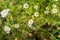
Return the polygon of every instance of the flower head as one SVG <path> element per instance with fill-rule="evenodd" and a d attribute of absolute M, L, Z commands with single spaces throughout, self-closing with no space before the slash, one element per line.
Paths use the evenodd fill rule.
<path fill-rule="evenodd" d="M 37 13 L 36 11 L 34 14 L 35 17 L 38 17 L 39 15 L 38 11 Z"/>
<path fill-rule="evenodd" d="M 58 7 L 54 4 L 51 6 L 54 8 Z"/>
<path fill-rule="evenodd" d="M 43 12 L 46 14 L 48 14 L 50 12 L 47 10 Z"/>
<path fill-rule="evenodd" d="M 29 6 L 26 2 L 23 6 L 23 8 L 27 9 Z"/>
<path fill-rule="evenodd" d="M 15 27 L 13 28 L 19 28 L 19 26 L 21 25 L 17 24 L 12 25 Z"/>
<path fill-rule="evenodd" d="M 35 5 L 34 8 L 35 9 L 37 10 L 38 9 L 38 5 Z"/>
<path fill-rule="evenodd" d="M 57 9 L 53 8 L 52 11 L 52 13 L 57 13 L 59 11 Z"/>
<path fill-rule="evenodd" d="M 4 29 L 4 30 L 6 33 L 10 33 L 11 28 L 9 26 L 5 26 Z"/>
<path fill-rule="evenodd" d="M 28 24 L 31 24 L 29 25 L 33 24 L 33 20 L 31 18 L 28 22 Z"/>
<path fill-rule="evenodd" d="M 32 27 L 33 21 L 31 18 L 28 22 L 28 26 L 31 27 Z"/>
<path fill-rule="evenodd" d="M 3 18 L 7 16 L 9 11 L 9 9 L 3 9 L 5 10 L 1 11 L 1 17 L 3 17 Z"/>

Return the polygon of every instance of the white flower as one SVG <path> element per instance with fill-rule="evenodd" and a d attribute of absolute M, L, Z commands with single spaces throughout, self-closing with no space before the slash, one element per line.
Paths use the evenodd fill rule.
<path fill-rule="evenodd" d="M 28 25 L 31 29 L 33 25 L 31 24 L 33 24 L 33 20 L 31 18 L 28 22 Z"/>
<path fill-rule="evenodd" d="M 35 9 L 37 10 L 38 9 L 38 5 L 35 5 L 34 8 Z"/>
<path fill-rule="evenodd" d="M 33 27 L 32 23 L 33 25 L 33 20 L 31 18 L 28 22 L 28 26 L 32 29 L 35 30 L 37 28 Z"/>
<path fill-rule="evenodd" d="M 51 6 L 54 8 L 58 7 L 54 4 Z"/>
<path fill-rule="evenodd" d="M 52 11 L 52 13 L 57 13 L 59 11 L 57 9 L 53 8 Z"/>
<path fill-rule="evenodd" d="M 38 17 L 39 15 L 38 11 L 37 13 L 36 11 L 34 14 L 35 17 Z"/>
<path fill-rule="evenodd" d="M 32 25 L 33 24 L 33 20 L 31 18 L 28 22 L 29 25 Z"/>
<path fill-rule="evenodd" d="M 9 11 L 9 9 L 3 9 L 5 10 L 1 11 L 1 15 L 3 18 L 7 16 Z"/>
<path fill-rule="evenodd" d="M 47 10 L 43 12 L 46 14 L 48 14 L 50 12 Z"/>
<path fill-rule="evenodd" d="M 23 8 L 27 9 L 29 6 L 26 2 L 23 6 Z"/>
<path fill-rule="evenodd" d="M 20 28 L 18 27 L 21 25 L 17 24 L 12 25 L 16 28 Z"/>
<path fill-rule="evenodd" d="M 11 28 L 9 26 L 5 26 L 4 29 L 4 30 L 6 33 L 10 33 Z"/>

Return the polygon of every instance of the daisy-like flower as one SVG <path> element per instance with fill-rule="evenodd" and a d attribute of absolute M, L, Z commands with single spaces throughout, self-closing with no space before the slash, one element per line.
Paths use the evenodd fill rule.
<path fill-rule="evenodd" d="M 12 25 L 15 27 L 13 28 L 19 28 L 19 26 L 21 25 L 17 24 Z"/>
<path fill-rule="evenodd" d="M 52 13 L 57 13 L 59 11 L 55 8 L 53 8 L 52 11 Z"/>
<path fill-rule="evenodd" d="M 36 11 L 34 14 L 35 17 L 38 17 L 39 15 L 38 11 L 37 13 Z"/>
<path fill-rule="evenodd" d="M 23 8 L 27 9 L 28 7 L 29 9 L 29 6 L 26 2 L 23 6 Z"/>
<path fill-rule="evenodd" d="M 5 26 L 4 29 L 4 30 L 6 33 L 10 33 L 11 28 L 9 26 Z"/>
<path fill-rule="evenodd" d="M 3 9 L 5 10 L 1 11 L 1 17 L 3 17 L 3 18 L 7 16 L 8 15 L 10 10 L 8 9 Z"/>
<path fill-rule="evenodd" d="M 37 28 L 33 27 L 32 23 L 33 25 L 33 20 L 31 18 L 28 22 L 28 26 L 32 29 L 35 30 Z"/>
<path fill-rule="evenodd" d="M 48 14 L 50 12 L 47 10 L 43 12 L 46 14 Z"/>
<path fill-rule="evenodd" d="M 33 24 L 33 20 L 31 18 L 28 22 L 28 24 L 32 25 Z"/>
<path fill-rule="evenodd" d="M 31 29 L 33 26 L 32 23 L 33 25 L 33 20 L 31 18 L 28 22 L 28 25 Z"/>
<path fill-rule="evenodd" d="M 37 10 L 38 9 L 38 5 L 35 5 L 34 8 L 35 9 Z"/>
<path fill-rule="evenodd" d="M 54 8 L 58 7 L 54 4 L 51 6 Z"/>

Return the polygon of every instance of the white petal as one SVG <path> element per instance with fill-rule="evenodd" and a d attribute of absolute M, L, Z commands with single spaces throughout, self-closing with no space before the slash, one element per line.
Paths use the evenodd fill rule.
<path fill-rule="evenodd" d="M 34 8 L 35 9 L 37 10 L 38 9 L 38 5 L 35 5 Z"/>
<path fill-rule="evenodd" d="M 11 28 L 9 26 L 5 26 L 4 29 L 5 32 L 8 33 L 10 32 Z"/>
<path fill-rule="evenodd" d="M 52 13 L 57 13 L 59 11 L 56 9 L 52 9 Z"/>
<path fill-rule="evenodd" d="M 23 8 L 27 9 L 29 6 L 26 2 L 23 6 Z"/>
<path fill-rule="evenodd" d="M 58 7 L 54 4 L 51 6 L 54 8 Z"/>
<path fill-rule="evenodd" d="M 37 13 L 36 11 L 34 14 L 35 17 L 38 17 L 39 15 L 38 11 Z"/>
<path fill-rule="evenodd" d="M 19 28 L 19 24 L 15 24 L 13 25 L 15 28 Z"/>
<path fill-rule="evenodd" d="M 43 12 L 46 14 L 48 14 L 50 12 L 47 10 Z"/>
<path fill-rule="evenodd" d="M 8 15 L 9 9 L 3 9 L 5 10 L 1 11 L 1 15 L 2 17 L 6 17 Z"/>
<path fill-rule="evenodd" d="M 28 22 L 28 24 L 33 24 L 33 20 L 31 18 Z"/>

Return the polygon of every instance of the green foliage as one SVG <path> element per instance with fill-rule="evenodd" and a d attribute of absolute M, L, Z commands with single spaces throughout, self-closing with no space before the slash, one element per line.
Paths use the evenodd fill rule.
<path fill-rule="evenodd" d="M 60 33 L 60 0 L 56 1 L 52 0 L 0 0 L 0 12 L 3 10 L 8 8 L 9 10 L 10 8 L 9 14 L 4 18 L 3 19 L 0 14 L 0 18 L 0 40 L 46 40 L 44 39 L 49 40 L 60 40 L 60 35 L 59 37 Z M 6 26 L 6 25 L 10 27 L 11 29 L 10 33 L 8 34 L 4 32 L 4 26 Z M 34 21 L 33 25 L 32 23 L 33 27 L 31 29 L 28 25 L 28 21 L 31 19 L 35 20 Z M 57 13 L 52 13 L 51 9 L 52 11 L 53 7 L 51 6 L 55 4 L 57 7 L 54 9 L 58 9 L 52 12 L 56 12 L 57 10 Z M 26 9 L 24 8 L 23 7 L 23 6 L 26 2 L 29 6 L 30 7 Z M 19 28 L 15 28 L 14 29 L 13 24 L 19 24 L 20 25 Z M 34 16 L 34 13 L 37 12 L 39 13 L 39 16 L 37 17 Z M 38 9 L 36 9 L 38 10 L 34 9 L 35 4 L 36 5 L 38 6 Z M 49 13 L 46 12 L 45 14 L 44 11 L 49 11 Z M 50 9 L 45 9 L 48 7 Z"/>

